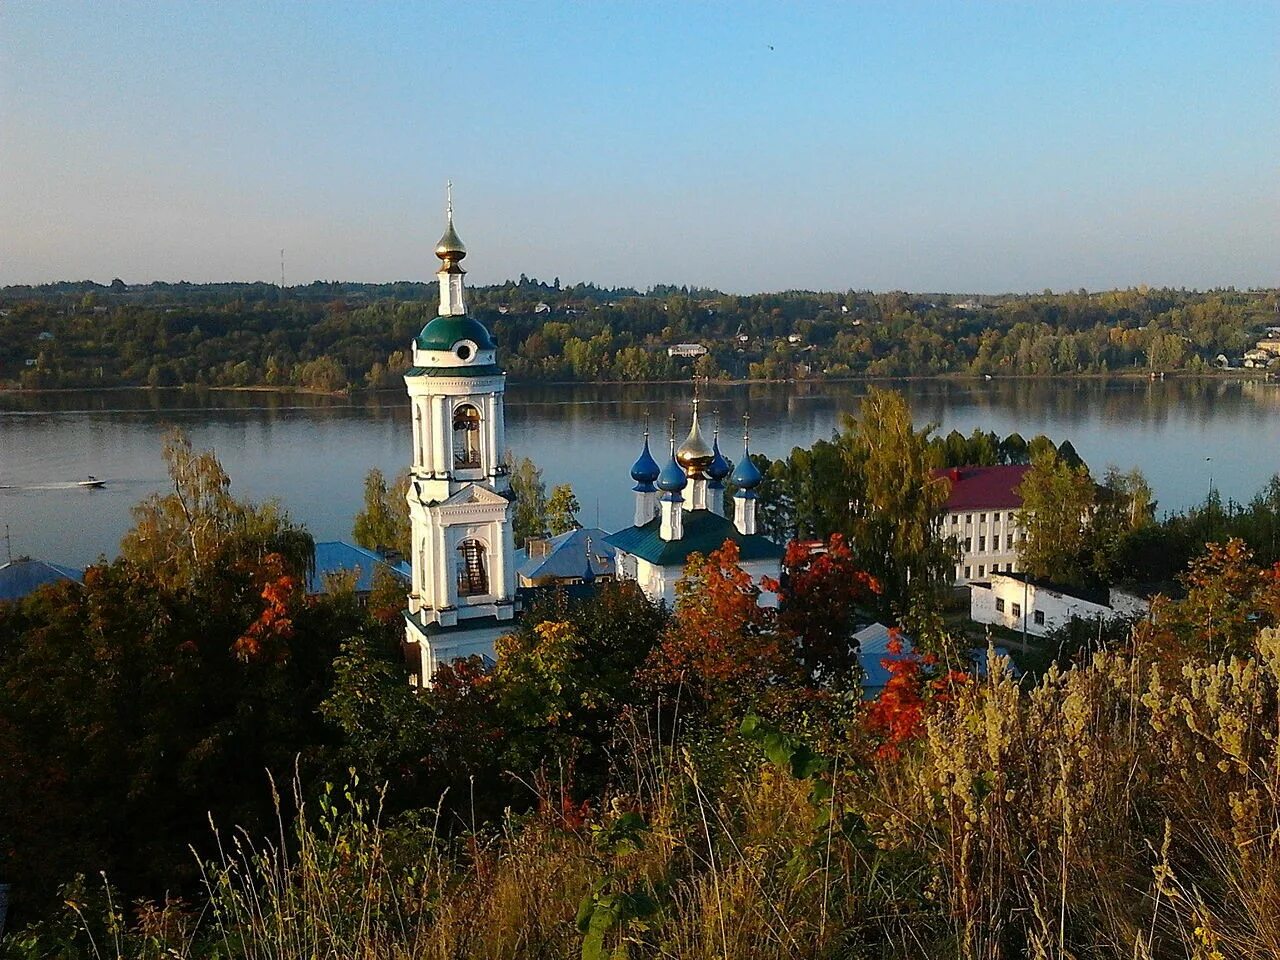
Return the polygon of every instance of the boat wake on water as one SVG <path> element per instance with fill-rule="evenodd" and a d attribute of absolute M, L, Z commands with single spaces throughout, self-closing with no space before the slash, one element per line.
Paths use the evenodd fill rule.
<path fill-rule="evenodd" d="M 99 489 L 105 486 L 107 481 L 91 477 L 84 480 L 21 485 L 5 484 L 0 484 L 0 490 L 25 491 L 35 492 L 44 491 L 55 491 L 85 489 Z"/>

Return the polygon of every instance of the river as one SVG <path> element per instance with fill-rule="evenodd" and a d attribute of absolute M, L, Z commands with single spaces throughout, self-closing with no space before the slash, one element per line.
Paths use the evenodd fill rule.
<path fill-rule="evenodd" d="M 198 447 L 213 447 L 230 475 L 235 495 L 255 499 L 278 498 L 319 540 L 349 538 L 353 514 L 360 508 L 363 476 L 375 465 L 391 476 L 407 462 L 411 442 L 406 397 L 394 393 L 353 399 L 256 392 L 113 391 L 0 395 L 0 523 L 9 525 L 12 553 L 79 566 L 116 554 L 134 503 L 166 486 L 160 443 L 169 426 L 184 428 Z M 1069 439 L 1098 475 L 1109 464 L 1141 467 L 1155 488 L 1161 509 L 1182 508 L 1204 499 L 1211 483 L 1225 498 L 1248 500 L 1280 469 L 1280 383 L 1210 378 L 1151 382 L 1133 379 L 951 381 L 923 380 L 896 384 L 909 398 L 916 421 L 967 434 L 976 428 Z M 669 385 L 511 385 L 507 395 L 507 438 L 514 452 L 531 457 L 542 467 L 548 486 L 569 481 L 582 504 L 581 522 L 613 529 L 629 522 L 633 510 L 628 469 L 639 448 L 645 413 L 651 414 L 655 436 L 663 434 L 668 412 L 679 412 L 681 433 L 688 428 L 688 389 Z M 741 413 L 751 410 L 753 450 L 776 457 L 831 433 L 845 412 L 855 413 L 867 384 L 853 383 L 711 386 L 704 409 L 719 408 L 724 423 L 722 445 L 731 459 L 740 455 Z M 102 490 L 78 489 L 73 482 L 91 474 L 107 482 Z"/>

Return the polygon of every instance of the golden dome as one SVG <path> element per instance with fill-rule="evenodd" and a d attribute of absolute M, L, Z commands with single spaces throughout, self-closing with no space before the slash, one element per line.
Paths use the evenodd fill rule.
<path fill-rule="evenodd" d="M 703 472 L 715 457 L 715 451 L 700 431 L 698 416 L 698 402 L 694 400 L 693 418 L 690 433 L 676 452 L 676 460 L 690 477 Z"/>
<path fill-rule="evenodd" d="M 446 229 L 435 249 L 435 255 L 442 260 L 450 260 L 455 261 L 463 259 L 466 254 L 466 249 L 455 230 L 452 219 L 450 214 Z"/>

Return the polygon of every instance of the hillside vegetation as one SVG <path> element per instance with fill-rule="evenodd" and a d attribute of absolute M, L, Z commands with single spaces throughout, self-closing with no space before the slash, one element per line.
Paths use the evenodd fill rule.
<path fill-rule="evenodd" d="M 1268 324 L 1279 322 L 1277 292 L 1132 290 L 968 298 L 938 294 L 791 291 L 742 297 L 703 289 L 659 287 L 647 291 L 547 284 L 521 277 L 520 281 L 469 291 L 474 313 L 495 332 L 505 369 L 516 379 L 596 382 L 687 379 L 691 373 L 727 380 L 926 375 L 1061 375 L 1134 370 L 1203 370 L 1220 354 L 1238 359 Z M 436 312 L 435 283 L 364 284 L 323 282 L 284 290 L 268 284 L 155 284 L 130 286 L 118 281 L 106 286 L 86 282 L 0 289 L 0 383 L 28 388 L 111 386 L 288 386 L 327 391 L 398 386 L 411 339 Z M 698 358 L 670 357 L 666 347 L 679 343 L 701 343 L 709 352 Z"/>

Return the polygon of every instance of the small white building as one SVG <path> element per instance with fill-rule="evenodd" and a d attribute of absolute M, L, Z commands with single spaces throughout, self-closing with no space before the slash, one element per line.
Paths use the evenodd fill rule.
<path fill-rule="evenodd" d="M 1252 349 L 1244 353 L 1243 358 L 1243 366 L 1250 368 L 1267 368 L 1277 359 L 1268 351 L 1261 349 Z"/>
<path fill-rule="evenodd" d="M 1270 336 L 1262 339 L 1256 342 L 1256 349 L 1269 355 L 1275 357 L 1280 357 L 1280 337 Z"/>
<path fill-rule="evenodd" d="M 1030 467 L 1026 465 L 999 465 L 995 466 L 969 466 L 934 470 L 933 478 L 949 483 L 949 493 L 942 521 L 942 533 L 954 540 L 959 555 L 954 574 L 954 583 L 961 585 L 998 573 L 1011 573 L 1019 570 L 1018 545 L 1026 537 L 1018 520 L 1023 505 L 1019 488 Z"/>
<path fill-rule="evenodd" d="M 698 343 L 679 343 L 668 346 L 667 351 L 669 357 L 695 358 L 705 355 L 708 351 L 706 347 Z"/>
<path fill-rule="evenodd" d="M 1102 588 L 1095 590 L 1064 586 L 1036 580 L 1020 574 L 999 574 L 986 581 L 970 583 L 971 620 L 978 623 L 999 626 L 1039 638 L 1068 625 L 1074 620 L 1093 621 L 1135 620 L 1149 613 L 1149 604 L 1145 600 L 1118 590 Z"/>

